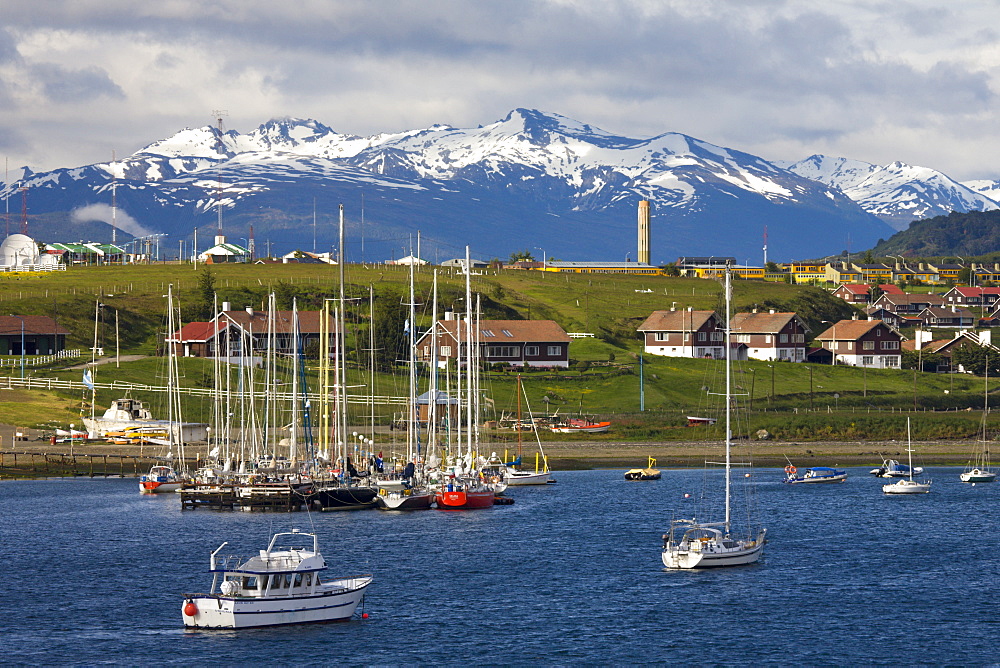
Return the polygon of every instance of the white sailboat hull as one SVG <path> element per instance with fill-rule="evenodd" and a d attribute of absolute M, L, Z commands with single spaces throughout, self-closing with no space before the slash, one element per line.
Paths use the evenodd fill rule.
<path fill-rule="evenodd" d="M 195 628 L 244 628 L 346 620 L 353 616 L 364 595 L 364 590 L 372 581 L 371 576 L 337 581 L 323 586 L 332 587 L 329 591 L 309 596 L 277 597 L 264 599 L 221 596 L 195 596 L 190 598 L 197 608 L 197 612 L 193 616 L 183 615 L 184 626 Z"/>
<path fill-rule="evenodd" d="M 756 541 L 735 541 L 739 547 L 728 548 L 714 542 L 704 543 L 698 541 L 690 543 L 683 543 L 665 548 L 662 554 L 662 559 L 665 566 L 670 569 L 689 569 L 736 566 L 751 564 L 757 562 L 762 555 L 765 541 L 761 539 Z"/>
<path fill-rule="evenodd" d="M 545 472 L 531 473 L 533 472 L 512 471 L 508 468 L 506 479 L 507 486 L 546 485 L 552 480 L 551 472 Z"/>
<path fill-rule="evenodd" d="M 961 473 L 959 478 L 963 482 L 977 483 L 980 482 L 993 482 L 996 480 L 997 474 L 994 472 L 986 470 L 974 469 L 973 470 Z"/>
<path fill-rule="evenodd" d="M 930 489 L 930 484 L 907 480 L 902 480 L 896 483 L 888 484 L 883 486 L 883 492 L 886 494 L 920 494 L 929 493 Z"/>

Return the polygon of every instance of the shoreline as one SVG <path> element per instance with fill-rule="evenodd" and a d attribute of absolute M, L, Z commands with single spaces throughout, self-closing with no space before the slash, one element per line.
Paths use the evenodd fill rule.
<path fill-rule="evenodd" d="M 79 443 L 56 443 L 35 439 L 4 443 L 0 450 L 0 477 L 53 477 L 59 474 L 88 477 L 130 477 L 143 474 L 153 465 L 165 461 L 159 452 L 160 446 L 116 445 L 107 442 Z M 649 457 L 654 457 L 657 468 L 702 468 L 707 461 L 719 462 L 724 456 L 724 444 L 712 442 L 673 442 L 667 443 L 575 441 L 543 444 L 550 470 L 626 469 L 646 467 Z M 784 468 L 789 462 L 800 469 L 815 466 L 851 467 L 858 466 L 878 467 L 885 457 L 905 461 L 907 443 L 899 441 L 806 442 L 754 441 L 749 448 L 754 466 L 760 468 Z M 921 465 L 960 466 L 967 464 L 976 446 L 976 440 L 913 442 L 915 461 Z M 510 462 L 516 455 L 515 451 L 501 449 L 505 444 L 488 444 L 482 455 L 487 456 L 493 452 Z M 188 445 L 189 461 L 194 465 L 207 453 L 208 445 L 202 443 Z M 522 469 L 531 470 L 535 465 L 535 448 L 522 449 Z M 748 449 L 746 442 L 734 442 L 733 462 L 742 462 Z"/>

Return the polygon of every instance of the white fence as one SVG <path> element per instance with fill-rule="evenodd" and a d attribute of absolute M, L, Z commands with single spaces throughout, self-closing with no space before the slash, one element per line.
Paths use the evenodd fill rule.
<path fill-rule="evenodd" d="M 64 350 L 52 355 L 27 355 L 23 357 L 19 356 L 0 358 L 0 368 L 5 366 L 18 367 L 22 364 L 22 359 L 25 366 L 38 366 L 48 364 L 59 360 L 79 358 L 82 352 L 78 349 Z"/>

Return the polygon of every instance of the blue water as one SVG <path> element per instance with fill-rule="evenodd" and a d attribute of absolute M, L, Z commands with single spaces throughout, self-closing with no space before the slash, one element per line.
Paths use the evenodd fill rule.
<path fill-rule="evenodd" d="M 957 482 L 958 469 L 931 468 L 932 493 L 914 497 L 886 497 L 866 469 L 853 469 L 846 485 L 786 487 L 778 470 L 757 470 L 757 503 L 766 517 L 770 541 L 763 561 L 753 566 L 702 572 L 667 572 L 660 565 L 660 537 L 672 514 L 686 515 L 684 493 L 701 489 L 701 471 L 666 470 L 660 482 L 625 482 L 620 471 L 559 472 L 557 485 L 510 490 L 516 505 L 469 512 L 287 514 L 181 510 L 177 496 L 139 496 L 136 481 L 69 479 L 0 483 L 2 663 L 151 665 L 394 664 L 489 665 L 639 663 L 852 665 L 857 664 L 988 664 L 1000 657 L 997 603 L 999 484 L 967 486 Z M 247 553 L 265 547 L 272 531 L 312 527 L 318 530 L 332 575 L 375 574 L 365 605 L 369 618 L 342 623 L 231 632 L 184 631 L 181 620 L 182 593 L 208 589 L 208 554 L 226 540 L 232 550 Z"/>

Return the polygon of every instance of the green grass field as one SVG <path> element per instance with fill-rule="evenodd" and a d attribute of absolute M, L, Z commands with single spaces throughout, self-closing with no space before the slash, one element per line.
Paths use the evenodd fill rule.
<path fill-rule="evenodd" d="M 485 317 L 553 318 L 568 331 L 594 333 L 594 338 L 574 339 L 569 351 L 575 367 L 558 373 L 531 371 L 521 376 L 533 412 L 605 415 L 617 421 L 615 430 L 603 439 L 678 440 L 697 438 L 697 431 L 684 427 L 688 413 L 707 410 L 708 392 L 720 362 L 644 355 L 640 378 L 638 325 L 652 310 L 672 308 L 721 309 L 719 283 L 710 280 L 608 275 L 573 275 L 507 270 L 473 277 L 472 290 L 481 295 Z M 198 292 L 202 272 L 211 271 L 219 301 L 230 301 L 233 308 L 264 308 L 269 291 L 277 293 L 280 308 L 287 308 L 294 295 L 303 309 L 316 308 L 338 293 L 338 267 L 293 264 L 204 266 L 172 265 L 76 268 L 43 276 L 0 276 L 0 312 L 51 315 L 72 332 L 68 346 L 85 349 L 84 362 L 94 341 L 96 309 L 98 345 L 110 356 L 118 345 L 122 354 L 154 355 L 164 334 L 166 292 L 172 285 L 184 320 L 206 306 Z M 790 438 L 897 438 L 902 411 L 929 411 L 918 428 L 942 437 L 962 438 L 976 434 L 984 381 L 965 375 L 916 374 L 909 370 L 866 370 L 848 367 L 751 361 L 738 364 L 733 382 L 754 417 L 754 427 Z M 818 332 L 824 320 L 849 317 L 855 310 L 820 288 L 758 282 L 735 283 L 734 311 L 753 307 L 796 311 Z M 405 299 L 409 271 L 402 266 L 345 266 L 347 294 L 358 299 L 349 306 L 350 348 L 362 348 L 367 335 L 369 285 L 380 298 Z M 50 394 L 51 412 L 22 408 L 27 399 L 8 401 L 0 396 L 0 422 L 40 425 L 78 415 L 85 396 L 66 392 Z M 162 386 L 166 374 L 163 359 L 152 357 L 133 362 L 100 365 L 97 382 L 122 381 Z M 515 373 L 489 372 L 482 383 L 497 413 L 517 411 Z M 446 270 L 438 272 L 439 317 L 446 307 L 464 308 L 464 278 Z M 415 276 L 419 326 L 427 326 L 431 320 L 432 270 L 424 266 Z M 211 387 L 214 366 L 205 360 L 181 359 L 182 386 Z M 405 372 L 401 368 L 376 377 L 376 394 L 405 396 Z M 209 422 L 212 402 L 187 398 L 184 419 Z M 81 371 L 28 367 L 30 376 L 80 380 Z M 99 411 L 118 395 L 114 390 L 97 393 Z M 368 372 L 357 368 L 352 384 L 369 386 Z M 378 419 L 388 421 L 399 407 L 381 406 Z M 160 417 L 162 398 L 143 397 Z M 0 375 L 18 375 L 17 366 L 4 368 Z M 574 364 L 580 360 L 591 364 L 583 373 Z M 362 353 L 356 353 L 356 366 L 363 366 Z M 310 388 L 318 389 L 313 370 Z"/>

